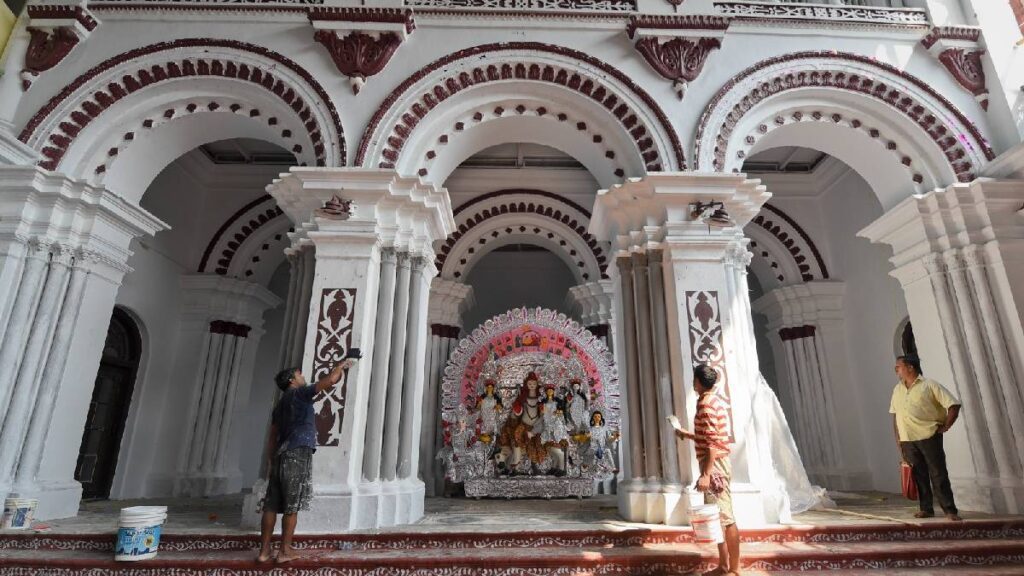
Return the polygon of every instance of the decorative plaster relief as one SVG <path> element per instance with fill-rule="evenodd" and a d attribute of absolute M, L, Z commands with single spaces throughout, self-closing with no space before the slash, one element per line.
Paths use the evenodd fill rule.
<path fill-rule="evenodd" d="M 31 25 L 26 28 L 31 37 L 25 58 L 25 64 L 21 74 L 22 88 L 27 91 L 36 78 L 43 72 L 56 66 L 84 39 L 96 28 L 98 22 L 85 8 L 66 5 L 29 5 L 28 10 Z"/>
<path fill-rule="evenodd" d="M 437 139 L 438 147 L 427 151 L 417 174 L 422 177 L 429 176 L 432 163 L 439 155 L 438 149 L 452 142 L 454 138 L 466 132 L 468 128 L 514 114 L 519 115 L 529 115 L 572 126 L 590 136 L 593 145 L 599 148 L 602 156 L 614 166 L 613 174 L 620 178 L 625 177 L 625 170 L 620 163 L 616 161 L 616 153 L 605 144 L 608 140 L 605 136 L 596 130 L 592 123 L 588 124 L 574 117 L 570 108 L 563 111 L 549 109 L 547 106 L 528 106 L 511 102 L 503 102 L 497 106 L 490 105 L 477 109 L 468 110 L 439 134 Z M 385 149 L 384 157 L 392 156 L 398 158 L 399 150 L 404 143 L 393 136 L 387 141 L 390 147 Z"/>
<path fill-rule="evenodd" d="M 31 118 L 19 136 L 19 140 L 40 150 L 43 157 L 39 164 L 44 169 L 55 170 L 81 131 L 115 103 L 144 88 L 175 79 L 210 77 L 229 78 L 247 82 L 271 93 L 289 109 L 294 111 L 313 147 L 312 153 L 317 165 L 345 165 L 345 142 L 339 115 L 327 93 L 308 72 L 289 59 L 262 47 L 230 40 L 204 39 L 183 39 L 176 41 L 149 45 L 112 57 L 81 75 L 52 98 Z M 208 48 L 220 48 L 234 50 L 269 61 L 266 67 L 241 63 L 235 58 L 214 55 Z M 83 87 L 97 78 L 108 76 L 113 69 L 118 69 L 117 77 L 84 91 Z M 331 125 L 323 125 L 317 118 L 317 111 L 322 109 L 328 112 Z M 303 87 L 297 86 L 282 71 L 292 73 L 307 84 Z M 317 101 L 307 102 L 299 93 L 314 93 Z M 181 57 L 180 51 L 195 48 L 194 54 Z M 176 52 L 165 60 L 156 55 L 164 52 Z M 265 120 L 271 125 L 277 124 L 278 118 L 269 117 Z M 286 139 L 292 136 L 291 130 L 281 132 Z M 37 133 L 45 121 L 46 133 Z M 246 110 L 252 117 L 260 111 Z M 333 152 L 328 160 L 328 146 Z"/>
<path fill-rule="evenodd" d="M 925 10 L 867 6 L 845 5 L 825 5 L 825 1 L 806 4 L 722 1 L 716 1 L 713 6 L 719 14 L 745 18 L 789 20 L 834 20 L 844 22 L 901 25 L 928 25 L 928 17 Z"/>
<path fill-rule="evenodd" d="M 673 81 L 673 87 L 681 100 L 684 97 L 688 84 L 698 77 L 710 52 L 720 47 L 718 38 L 675 38 L 662 42 L 652 35 L 637 40 L 635 47 L 653 69 L 666 79 Z"/>
<path fill-rule="evenodd" d="M 634 141 L 648 170 L 685 169 L 686 165 L 681 144 L 667 117 L 654 99 L 622 72 L 591 56 L 565 47 L 533 42 L 510 42 L 477 46 L 450 54 L 424 67 L 409 77 L 387 97 L 368 124 L 356 155 L 356 165 L 365 165 L 368 160 L 376 161 L 381 168 L 393 168 L 413 131 L 440 102 L 474 86 L 516 79 L 554 84 L 578 93 L 600 104 L 613 115 L 622 128 Z M 510 51 L 527 51 L 551 54 L 579 61 L 579 66 L 559 66 L 538 62 L 533 58 L 517 54 L 501 55 Z M 650 110 L 646 114 L 615 94 L 616 90 L 606 79 L 612 79 L 621 84 Z M 657 124 L 651 127 L 671 143 L 672 158 L 663 157 L 670 151 L 660 151 L 644 121 L 648 117 Z M 405 94 L 439 68 L 443 73 L 409 100 Z M 367 159 L 371 147 L 379 142 L 385 143 L 379 158 Z M 590 76 L 587 69 L 599 69 L 604 76 Z M 382 126 L 385 115 L 394 119 Z M 472 65 L 481 61 L 493 63 Z M 394 111 L 397 103 L 403 108 Z"/>
<path fill-rule="evenodd" d="M 315 29 L 314 40 L 326 48 L 339 72 L 350 78 L 353 93 L 358 94 L 366 79 L 381 72 L 405 39 L 415 28 L 411 10 L 387 8 L 349 8 L 332 7 L 311 9 L 309 18 Z"/>
<path fill-rule="evenodd" d="M 559 247 L 578 268 L 584 281 L 597 280 L 591 276 L 606 278 L 607 259 L 598 241 L 587 231 L 590 215 L 586 210 L 571 202 L 552 194 L 528 190 L 503 190 L 480 197 L 459 207 L 455 212 L 457 227 L 440 248 L 435 264 L 443 277 L 458 278 L 463 276 L 473 254 L 486 249 L 488 243 L 500 240 L 503 236 L 530 234 L 546 238 L 548 243 L 557 243 Z M 551 221 L 552 226 L 529 225 L 511 221 L 503 228 L 490 229 L 486 224 L 509 214 L 537 215 Z M 575 245 L 584 244 L 591 253 L 586 256 L 580 254 Z M 574 243 L 569 236 L 577 236 Z"/>
<path fill-rule="evenodd" d="M 315 346 L 311 381 L 315 382 L 328 373 L 331 367 L 341 361 L 352 344 L 352 332 L 355 310 L 356 288 L 326 288 L 321 291 L 319 314 L 316 326 Z M 340 446 L 348 377 L 347 372 L 339 384 L 327 392 L 318 395 L 314 408 L 316 414 L 317 446 Z"/>
<path fill-rule="evenodd" d="M 467 8 L 505 10 L 536 10 L 541 11 L 550 10 L 555 11 L 578 10 L 623 13 L 633 12 L 637 11 L 636 0 L 405 0 L 405 6 L 432 8 Z"/>
<path fill-rule="evenodd" d="M 978 48 L 978 41 L 980 37 L 980 28 L 955 26 L 953 27 L 936 27 L 920 42 L 951 74 L 958 83 L 974 95 L 983 109 L 987 111 L 989 102 L 986 78 L 981 58 L 986 51 Z"/>
<path fill-rule="evenodd" d="M 718 291 L 685 291 L 685 298 L 689 331 L 690 353 L 693 364 L 704 363 L 713 368 L 719 375 L 719 393 L 728 402 L 731 397 L 726 361 L 723 336 L 723 326 L 721 322 Z M 730 430 L 730 440 L 734 441 L 734 430 Z M 730 403 L 729 411 L 732 422 L 732 409 Z"/>
<path fill-rule="evenodd" d="M 921 184 L 925 177 L 912 167 L 914 157 L 899 150 L 899 145 L 895 139 L 889 137 L 877 127 L 867 125 L 857 118 L 846 118 L 839 112 L 823 112 L 817 109 L 789 111 L 775 115 L 771 121 L 760 124 L 745 137 L 743 144 L 736 152 L 736 159 L 741 160 L 747 157 L 750 151 L 759 140 L 772 131 L 788 124 L 800 122 L 815 122 L 830 123 L 860 131 L 876 141 L 895 157 L 908 170 L 910 178 L 915 184 Z M 961 160 L 964 156 L 963 150 L 948 152 L 947 157 L 950 161 Z M 740 172 L 740 168 L 734 168 L 733 172 Z"/>
<path fill-rule="evenodd" d="M 225 221 L 213 236 L 205 249 L 198 269 L 200 273 L 212 270 L 215 274 L 243 279 L 253 275 L 255 266 L 259 263 L 262 254 L 271 248 L 271 243 L 288 243 L 287 235 L 283 231 L 266 240 L 247 262 L 236 263 L 235 258 L 249 239 L 265 226 L 269 226 L 283 216 L 282 210 L 276 205 L 276 201 L 269 195 L 264 195 L 245 205 Z"/>
<path fill-rule="evenodd" d="M 807 88 L 826 88 L 859 94 L 890 108 L 914 122 L 943 152 L 950 168 L 961 182 L 974 180 L 979 163 L 995 158 L 994 152 L 977 127 L 957 108 L 922 80 L 892 66 L 861 55 L 820 51 L 794 53 L 766 59 L 737 74 L 715 95 L 702 117 L 696 134 L 698 168 L 721 171 L 727 168 L 726 152 L 734 142 L 733 131 L 746 114 L 763 102 L 782 93 Z"/>

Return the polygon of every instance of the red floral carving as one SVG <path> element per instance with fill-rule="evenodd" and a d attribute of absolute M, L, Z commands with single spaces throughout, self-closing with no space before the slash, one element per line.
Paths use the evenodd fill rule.
<path fill-rule="evenodd" d="M 939 62 L 951 73 L 958 83 L 977 97 L 985 96 L 980 101 L 981 107 L 987 111 L 988 101 L 985 75 L 981 59 L 985 50 L 970 50 L 962 48 L 950 48 L 941 52 L 938 57 Z"/>
<path fill-rule="evenodd" d="M 361 32 L 351 32 L 343 37 L 331 30 L 318 30 L 314 36 L 315 40 L 326 47 L 338 71 L 351 78 L 360 80 L 353 83 L 353 93 L 358 93 L 361 81 L 382 71 L 402 43 L 402 39 L 396 33 L 382 33 L 377 37 Z"/>
<path fill-rule="evenodd" d="M 61 27 L 49 30 L 29 26 L 30 42 L 25 59 L 25 71 L 35 75 L 52 68 L 67 56 L 79 42 L 80 38 L 71 27 Z M 31 82 L 26 79 L 23 83 L 23 88 L 27 89 Z"/>
<path fill-rule="evenodd" d="M 684 38 L 674 38 L 660 44 L 657 37 L 643 37 L 636 42 L 636 48 L 652 68 L 662 76 L 673 81 L 681 99 L 688 83 L 696 79 L 700 73 L 708 56 L 711 51 L 721 46 L 718 38 L 701 38 L 695 41 Z"/>

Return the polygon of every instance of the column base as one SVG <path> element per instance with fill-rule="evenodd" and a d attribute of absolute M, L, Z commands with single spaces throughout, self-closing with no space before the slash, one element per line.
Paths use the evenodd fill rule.
<path fill-rule="evenodd" d="M 208 497 L 240 493 L 242 481 L 240 472 L 232 474 L 196 474 L 179 476 L 174 479 L 174 487 L 173 492 L 175 496 L 190 497 Z"/>
<path fill-rule="evenodd" d="M 627 521 L 656 524 L 683 525 L 687 524 L 690 505 L 685 496 L 684 488 L 680 485 L 667 484 L 660 482 L 635 479 L 622 482 L 617 485 L 619 512 Z"/>
<path fill-rule="evenodd" d="M 35 513 L 35 520 L 50 520 L 66 518 L 77 516 L 81 500 L 82 488 L 80 482 L 73 481 L 49 484 L 45 483 L 28 487 L 16 487 L 5 495 L 0 490 L 0 498 L 12 497 L 31 498 L 37 499 L 38 503 Z"/>
<path fill-rule="evenodd" d="M 362 483 L 355 493 L 315 493 L 309 511 L 299 512 L 296 533 L 337 533 L 357 530 L 381 528 L 413 523 L 421 519 L 424 513 L 424 484 L 418 478 L 386 482 Z M 254 529 L 260 526 L 261 502 L 266 490 L 266 480 L 258 480 L 254 486 L 252 493 L 246 496 L 243 503 L 242 528 Z"/>
<path fill-rule="evenodd" d="M 951 477 L 951 483 L 956 504 L 959 510 L 1011 515 L 1024 514 L 1024 480 L 1016 479 L 984 477 Z M 940 510 L 936 499 L 935 505 L 936 511 Z"/>

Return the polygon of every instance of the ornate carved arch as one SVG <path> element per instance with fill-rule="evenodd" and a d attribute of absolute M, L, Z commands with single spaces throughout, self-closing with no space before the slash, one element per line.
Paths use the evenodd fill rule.
<path fill-rule="evenodd" d="M 606 277 L 607 258 L 601 245 L 587 230 L 590 213 L 578 205 L 557 195 L 541 191 L 512 189 L 493 192 L 479 197 L 459 207 L 455 212 L 457 226 L 455 232 L 447 238 L 437 255 L 436 265 L 442 278 L 461 280 L 481 257 L 498 246 L 522 239 L 550 248 L 567 263 L 581 282 L 595 281 Z"/>
<path fill-rule="evenodd" d="M 272 274 L 277 262 L 283 259 L 281 255 L 289 243 L 288 233 L 291 229 L 291 223 L 270 195 L 263 195 L 244 206 L 227 219 L 213 235 L 204 252 L 197 271 L 241 279 L 262 281 L 266 275 Z"/>
<path fill-rule="evenodd" d="M 829 273 L 819 250 L 807 233 L 788 215 L 780 209 L 769 204 L 765 204 L 762 211 L 745 227 L 745 232 L 751 240 L 749 247 L 755 258 L 763 259 L 777 281 L 781 284 L 829 279 Z"/>
<path fill-rule="evenodd" d="M 82 135 L 97 125 L 96 120 L 117 103 L 144 94 L 153 99 L 160 93 L 148 90 L 159 85 L 165 93 L 167 83 L 201 78 L 222 81 L 243 82 L 277 104 L 267 111 L 243 102 L 198 96 L 158 104 L 159 109 L 143 105 L 136 128 L 121 133 L 106 153 L 112 160 L 145 132 L 185 116 L 202 113 L 231 113 L 259 122 L 279 136 L 276 141 L 312 165 L 345 165 L 345 142 L 339 115 L 325 90 L 309 73 L 292 60 L 265 48 L 237 41 L 210 39 L 183 39 L 141 47 L 106 60 L 78 77 L 37 111 L 19 135 L 20 140 L 41 152 L 40 167 L 57 170 Z M 107 171 L 109 161 L 87 167 L 100 176 Z"/>
<path fill-rule="evenodd" d="M 408 151 L 406 146 L 416 130 L 426 125 L 436 128 L 431 112 L 445 101 L 485 86 L 498 85 L 509 80 L 520 80 L 519 87 L 532 83 L 556 87 L 565 94 L 599 106 L 620 130 L 621 138 L 631 140 L 636 153 L 648 171 L 685 169 L 686 165 L 680 142 L 667 117 L 652 97 L 619 70 L 593 57 L 565 47 L 532 42 L 512 42 L 477 46 L 459 51 L 432 62 L 405 80 L 382 104 L 369 123 L 356 154 L 355 164 L 394 168 Z M 479 122 L 490 116 L 517 113 L 514 107 L 505 108 L 500 112 L 480 110 Z M 556 117 L 565 111 L 539 110 L 535 107 L 529 112 L 543 117 L 550 112 Z M 595 68 L 603 74 L 589 72 Z M 418 152 L 425 154 L 430 147 Z"/>
<path fill-rule="evenodd" d="M 731 170 L 743 159 L 742 148 L 754 145 L 749 141 L 751 134 L 737 132 L 737 126 L 749 115 L 760 115 L 761 122 L 755 132 L 767 133 L 775 125 L 816 120 L 812 115 L 803 114 L 799 117 L 778 114 L 765 104 L 771 100 L 794 91 L 826 90 L 846 92 L 864 104 L 861 113 L 868 115 L 871 107 L 903 119 L 920 131 L 921 141 L 934 143 L 937 151 L 933 158 L 922 158 L 921 163 L 932 166 L 934 174 L 946 173 L 960 182 L 973 180 L 980 165 L 994 157 L 994 153 L 978 129 L 960 110 L 921 80 L 892 66 L 856 54 L 821 52 L 814 51 L 789 54 L 765 60 L 744 70 L 718 91 L 701 118 L 696 135 L 696 162 L 698 169 Z M 855 116 L 835 119 L 829 113 L 824 119 L 857 130 L 881 130 L 880 126 L 868 126 Z M 891 152 L 894 140 L 884 144 Z M 908 157 L 904 155 L 899 160 L 904 163 Z M 830 104 L 822 99 L 822 107 Z M 916 180 L 918 171 L 910 175 Z"/>

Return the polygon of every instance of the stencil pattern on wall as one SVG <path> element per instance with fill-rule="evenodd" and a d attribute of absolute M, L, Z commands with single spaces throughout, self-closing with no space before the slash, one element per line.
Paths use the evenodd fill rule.
<path fill-rule="evenodd" d="M 315 351 L 311 382 L 315 382 L 328 373 L 331 367 L 343 359 L 351 344 L 356 295 L 356 288 L 324 288 L 321 293 L 320 306 L 316 328 Z M 340 383 L 331 390 L 317 396 L 315 405 L 317 440 L 318 446 L 340 446 L 348 375 L 346 374 Z"/>
<path fill-rule="evenodd" d="M 731 395 L 725 357 L 723 338 L 723 326 L 721 321 L 718 291 L 688 291 L 685 293 L 688 319 L 690 350 L 693 364 L 704 363 L 712 367 L 719 375 L 719 393 L 727 402 L 731 400 Z M 730 440 L 735 441 L 734 430 L 730 429 Z M 732 407 L 730 402 L 729 413 L 730 422 L 732 422 Z"/>

